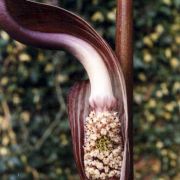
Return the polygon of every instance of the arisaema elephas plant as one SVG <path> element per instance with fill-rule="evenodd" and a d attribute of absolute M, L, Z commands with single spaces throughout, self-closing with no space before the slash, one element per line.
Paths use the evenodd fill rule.
<path fill-rule="evenodd" d="M 25 44 L 48 49 L 59 49 L 63 48 L 73 54 L 80 62 L 84 67 L 90 80 L 78 83 L 73 87 L 69 94 L 68 102 L 69 120 L 72 135 L 74 156 L 79 174 L 82 180 L 88 179 L 91 180 L 97 179 L 112 180 L 120 179 L 121 180 L 130 179 L 130 144 L 128 132 L 129 126 L 128 96 L 126 92 L 126 85 L 121 68 L 120 62 L 113 51 L 109 46 L 98 34 L 91 26 L 79 17 L 64 9 L 24 0 L 0 0 L 0 26 L 15 39 Z M 129 27 L 128 21 L 124 22 L 122 18 L 126 19 L 127 9 L 126 2 L 122 1 L 118 1 L 123 13 L 118 12 L 117 16 L 120 20 L 119 28 L 117 32 L 117 44 L 119 39 L 120 41 L 116 50 L 117 56 L 123 54 L 122 58 L 128 54 L 127 50 L 130 46 L 128 44 L 128 37 L 132 36 L 126 32 L 126 27 Z M 125 69 L 128 63 L 126 61 Z M 127 78 L 129 73 L 128 71 Z"/>

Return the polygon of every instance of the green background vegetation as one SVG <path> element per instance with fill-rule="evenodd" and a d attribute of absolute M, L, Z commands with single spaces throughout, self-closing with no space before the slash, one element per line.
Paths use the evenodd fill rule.
<path fill-rule="evenodd" d="M 46 51 L 25 46 L 11 39 L 4 31 L 0 31 L 0 179 L 7 180 L 47 179 L 70 180 L 78 179 L 76 170 L 73 159 L 71 140 L 66 109 L 66 99 L 68 91 L 74 82 L 80 80 L 87 78 L 82 67 L 74 58 L 65 52 L 61 51 Z M 180 74 L 180 13 L 180 0 L 158 0 L 154 1 L 136 0 L 134 3 L 134 108 L 134 142 L 135 180 L 180 180 L 180 122 Z M 115 19 L 115 0 L 61 0 L 58 4 L 78 14 L 79 14 L 92 24 L 99 33 L 114 47 Z M 57 0 L 49 1 L 49 3 L 57 3 Z"/>

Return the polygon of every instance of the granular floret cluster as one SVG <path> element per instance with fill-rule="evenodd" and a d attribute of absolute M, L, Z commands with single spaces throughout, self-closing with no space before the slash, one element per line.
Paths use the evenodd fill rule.
<path fill-rule="evenodd" d="M 113 178 L 118 178 L 120 177 L 123 155 L 123 145 L 121 133 L 121 125 L 120 121 L 116 112 L 96 112 L 92 111 L 86 119 L 85 124 L 85 130 L 84 153 L 84 163 L 86 176 L 91 180 L 98 180 L 96 179 L 107 180 Z"/>

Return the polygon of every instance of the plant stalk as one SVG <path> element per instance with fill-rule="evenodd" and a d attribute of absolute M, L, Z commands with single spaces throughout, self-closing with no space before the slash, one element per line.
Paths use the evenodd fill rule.
<path fill-rule="evenodd" d="M 117 6 L 116 27 L 116 40 L 115 49 L 116 55 L 120 63 L 124 74 L 126 85 L 127 92 L 128 110 L 128 135 L 130 147 L 130 162 L 129 167 L 125 167 L 127 171 L 130 171 L 128 179 L 132 180 L 133 178 L 133 117 L 132 113 L 133 97 L 133 0 L 117 0 Z"/>

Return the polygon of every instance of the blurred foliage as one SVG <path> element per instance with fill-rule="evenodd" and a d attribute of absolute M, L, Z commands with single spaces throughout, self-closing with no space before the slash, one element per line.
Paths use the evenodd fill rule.
<path fill-rule="evenodd" d="M 67 180 L 74 180 L 78 178 L 73 158 L 70 132 L 67 118 L 66 105 L 66 99 L 69 89 L 75 81 L 85 79 L 86 75 L 81 65 L 70 55 L 62 51 L 47 51 L 25 46 L 11 39 L 4 31 L 0 31 L 0 176 L 2 180 L 52 179 Z M 138 0 L 134 2 L 134 37 L 135 41 L 134 64 L 134 148 L 135 170 L 135 179 L 140 180 L 180 180 L 180 174 L 180 63 L 180 0 L 166 0 L 148 1 Z M 60 1 L 55 0 L 47 2 L 60 5 L 80 15 L 90 22 L 103 37 L 114 47 L 115 19 L 115 8 L 116 4 L 115 0 L 110 0 L 106 2 L 99 0 L 88 0 L 84 1 L 80 0 L 62 0 Z"/>

